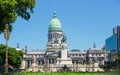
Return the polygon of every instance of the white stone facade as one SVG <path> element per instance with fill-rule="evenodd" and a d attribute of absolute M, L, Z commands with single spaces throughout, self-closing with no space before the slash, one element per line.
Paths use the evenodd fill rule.
<path fill-rule="evenodd" d="M 60 23 L 60 22 L 56 16 L 56 12 L 55 11 L 52 21 L 51 20 L 50 25 L 48 33 L 48 41 L 46 46 L 46 50 L 40 50 L 34 51 L 36 50 L 30 51 L 32 50 L 27 50 L 27 47 L 26 50 L 24 52 L 22 61 L 21 65 L 21 69 L 27 71 L 32 71 L 34 72 L 39 71 L 43 72 L 44 71 L 51 71 L 53 72 L 60 71 L 64 68 L 65 70 L 78 71 L 104 71 L 100 68 L 99 68 L 98 64 L 103 64 L 104 66 L 104 61 L 106 56 L 105 55 L 102 49 L 92 49 L 84 51 L 77 50 L 73 50 L 69 52 L 68 53 L 66 39 L 67 39 L 65 35 L 66 34 L 63 34 L 61 27 L 62 27 Z M 97 58 L 95 57 L 97 56 Z M 96 61 L 95 59 L 96 58 Z"/>

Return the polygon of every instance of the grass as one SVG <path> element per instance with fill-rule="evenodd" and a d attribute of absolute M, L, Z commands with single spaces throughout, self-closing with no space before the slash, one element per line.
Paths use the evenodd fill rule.
<path fill-rule="evenodd" d="M 30 73 L 14 73 L 4 74 L 0 73 L 0 75 L 120 75 L 120 72 L 111 72 L 99 73 L 100 72 L 95 73 L 91 72 L 92 73 L 88 73 L 74 72 L 57 72 L 51 73 L 53 72 L 45 73 L 34 73 L 28 72 Z"/>

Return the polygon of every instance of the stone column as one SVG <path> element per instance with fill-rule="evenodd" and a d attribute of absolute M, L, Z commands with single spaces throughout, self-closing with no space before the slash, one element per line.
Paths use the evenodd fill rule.
<path fill-rule="evenodd" d="M 25 64 L 25 69 L 27 69 L 27 61 L 28 60 L 24 59 L 24 64 L 25 62 L 24 66 Z"/>
<path fill-rule="evenodd" d="M 40 64 L 41 66 L 42 64 L 42 60 L 39 60 Z"/>
<path fill-rule="evenodd" d="M 47 64 L 49 64 L 49 60 L 51 59 L 48 59 L 47 62 Z"/>
<path fill-rule="evenodd" d="M 53 57 L 53 64 L 55 64 L 55 60 L 54 62 L 55 59 Z"/>
<path fill-rule="evenodd" d="M 30 59 L 29 62 L 29 66 L 32 66 L 31 61 Z"/>
<path fill-rule="evenodd" d="M 76 60 L 74 60 L 75 65 L 76 64 Z"/>
<path fill-rule="evenodd" d="M 28 69 L 30 66 L 30 60 L 28 60 Z"/>
<path fill-rule="evenodd" d="M 56 64 L 57 63 L 57 59 L 55 58 L 54 60 L 54 64 Z"/>
<path fill-rule="evenodd" d="M 36 60 L 36 64 L 39 65 L 38 61 L 40 60 Z"/>
<path fill-rule="evenodd" d="M 21 64 L 21 69 L 25 69 L 25 59 L 22 59 Z"/>
<path fill-rule="evenodd" d="M 52 57 L 50 60 L 50 63 L 54 63 L 52 61 Z"/>
<path fill-rule="evenodd" d="M 101 64 L 104 65 L 104 60 L 103 61 L 102 59 Z"/>
<path fill-rule="evenodd" d="M 27 64 L 26 63 L 28 69 L 29 66 L 29 62 L 30 61 L 26 60 Z"/>
<path fill-rule="evenodd" d="M 31 65 L 31 60 L 29 60 L 29 68 Z"/>

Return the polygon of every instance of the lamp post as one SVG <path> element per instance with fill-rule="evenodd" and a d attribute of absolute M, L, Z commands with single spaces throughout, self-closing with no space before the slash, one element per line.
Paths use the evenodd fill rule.
<path fill-rule="evenodd" d="M 6 54 L 5 57 L 6 55 L 5 64 L 5 73 L 8 73 L 8 46 L 9 34 L 9 25 L 7 23 L 5 26 L 4 33 L 4 37 L 6 41 Z"/>

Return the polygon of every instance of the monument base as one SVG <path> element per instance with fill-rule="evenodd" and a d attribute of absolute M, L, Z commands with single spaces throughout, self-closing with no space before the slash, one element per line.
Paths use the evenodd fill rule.
<path fill-rule="evenodd" d="M 68 58 L 64 59 L 58 58 L 57 60 L 57 64 L 64 64 L 62 65 L 66 64 L 64 65 L 72 64 L 72 62 L 71 58 Z"/>
<path fill-rule="evenodd" d="M 94 66 L 97 67 L 100 65 L 98 63 L 94 63 Z"/>

